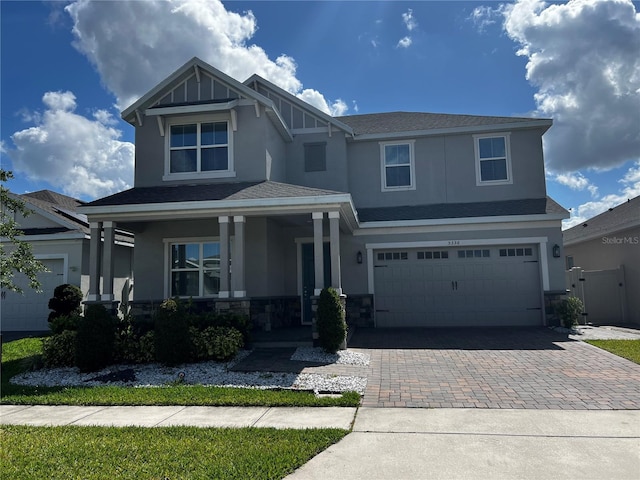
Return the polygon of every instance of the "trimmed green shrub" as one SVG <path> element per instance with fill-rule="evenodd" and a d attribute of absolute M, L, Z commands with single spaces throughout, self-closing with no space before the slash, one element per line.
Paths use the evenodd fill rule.
<path fill-rule="evenodd" d="M 71 367 L 75 365 L 76 349 L 76 340 L 77 332 L 72 330 L 64 330 L 62 332 L 43 339 L 43 343 L 42 354 L 44 366 L 49 368 L 58 367 Z"/>
<path fill-rule="evenodd" d="M 48 308 L 54 311 L 48 315 L 48 321 L 50 322 L 55 318 L 64 315 L 68 316 L 73 315 L 79 315 L 82 313 L 80 305 L 83 298 L 82 291 L 77 286 L 69 284 L 61 284 L 54 289 L 54 296 L 48 301 Z"/>
<path fill-rule="evenodd" d="M 182 311 L 178 302 L 172 299 L 167 299 L 160 306 L 154 315 L 155 325 L 155 357 L 157 361 L 166 365 L 175 365 L 189 361 L 191 352 L 191 343 L 189 335 L 189 326 L 186 313 Z"/>
<path fill-rule="evenodd" d="M 68 314 L 64 314 L 53 318 L 50 318 L 49 323 L 50 328 L 53 334 L 59 334 L 67 330 L 77 331 L 81 316 L 76 313 Z"/>
<path fill-rule="evenodd" d="M 131 331 L 116 333 L 114 348 L 114 361 L 117 363 L 131 363 L 135 364 L 152 363 L 155 359 L 155 348 L 154 331 L 149 331 L 141 335 L 138 335 Z"/>
<path fill-rule="evenodd" d="M 223 313 L 207 312 L 199 315 L 192 315 L 190 318 L 190 324 L 202 331 L 209 327 L 230 327 L 239 331 L 243 337 L 243 344 L 248 344 L 250 341 L 250 332 L 252 326 L 248 316 L 235 313 Z"/>
<path fill-rule="evenodd" d="M 76 365 L 82 372 L 89 372 L 99 370 L 111 364 L 113 360 L 115 335 L 116 320 L 106 309 L 103 305 L 96 304 L 87 306 L 85 315 L 79 322 L 76 340 Z"/>
<path fill-rule="evenodd" d="M 233 358 L 244 344 L 242 334 L 236 329 L 232 327 L 209 327 L 201 331 L 194 327 L 190 327 L 189 331 L 191 337 L 193 357 L 196 360 L 211 360 L 224 361 Z"/>
<path fill-rule="evenodd" d="M 570 297 L 557 304 L 556 311 L 560 318 L 564 327 L 569 329 L 578 324 L 578 321 L 583 312 L 584 306 L 581 300 L 576 297 Z"/>
<path fill-rule="evenodd" d="M 320 346 L 326 351 L 330 353 L 336 353 L 343 345 L 345 341 L 347 328 L 345 320 L 345 311 L 337 291 L 333 288 L 329 287 L 322 290 L 318 300 L 317 313 L 317 326 Z"/>

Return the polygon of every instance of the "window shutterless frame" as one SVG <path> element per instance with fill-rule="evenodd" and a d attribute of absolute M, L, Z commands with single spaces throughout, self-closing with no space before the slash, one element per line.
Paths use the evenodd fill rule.
<path fill-rule="evenodd" d="M 474 135 L 474 144 L 476 179 L 476 185 L 481 186 L 511 184 L 513 183 L 512 172 L 512 167 L 510 147 L 510 133 L 506 132 L 488 134 Z"/>
<path fill-rule="evenodd" d="M 220 285 L 220 246 L 218 238 L 209 238 L 205 239 L 165 239 L 166 257 L 166 271 L 167 293 L 169 297 L 178 296 L 184 298 L 192 297 L 196 298 L 217 297 Z"/>
<path fill-rule="evenodd" d="M 413 190 L 416 188 L 415 183 L 415 169 L 414 140 L 402 140 L 404 141 L 384 142 L 380 142 L 381 189 L 383 192 L 390 191 Z"/>
<path fill-rule="evenodd" d="M 215 115 L 202 115 L 168 118 L 165 125 L 165 156 L 163 180 L 170 180 L 235 177 L 233 153 L 233 132 L 229 115 L 223 114 Z"/>

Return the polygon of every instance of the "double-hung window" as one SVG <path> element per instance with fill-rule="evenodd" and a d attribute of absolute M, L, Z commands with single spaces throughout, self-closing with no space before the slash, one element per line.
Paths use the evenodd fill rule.
<path fill-rule="evenodd" d="M 171 297 L 177 296 L 182 297 L 208 297 L 218 295 L 220 288 L 220 247 L 219 242 L 195 242 L 169 243 L 169 293 Z"/>
<path fill-rule="evenodd" d="M 386 142 L 380 143 L 381 155 L 381 162 L 382 190 L 385 191 L 415 189 L 414 141 L 403 141 L 401 142 Z"/>
<path fill-rule="evenodd" d="M 165 179 L 216 177 L 225 177 L 234 175 L 230 124 L 227 120 L 219 120 L 203 119 L 203 121 L 194 121 L 175 119 L 168 124 L 166 132 L 167 158 L 165 165 Z"/>
<path fill-rule="evenodd" d="M 475 136 L 476 175 L 477 185 L 505 184 L 512 183 L 511 171 L 510 147 L 508 134 L 500 134 L 496 135 L 481 135 Z"/>

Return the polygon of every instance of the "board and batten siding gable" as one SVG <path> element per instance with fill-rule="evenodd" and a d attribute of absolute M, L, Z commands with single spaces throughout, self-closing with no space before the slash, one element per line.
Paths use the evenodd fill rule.
<path fill-rule="evenodd" d="M 241 93 L 230 86 L 221 82 L 205 72 L 201 70 L 200 77 L 200 82 L 198 82 L 195 73 L 191 75 L 173 88 L 154 104 L 154 106 L 165 106 L 174 104 L 233 99 L 241 98 Z"/>

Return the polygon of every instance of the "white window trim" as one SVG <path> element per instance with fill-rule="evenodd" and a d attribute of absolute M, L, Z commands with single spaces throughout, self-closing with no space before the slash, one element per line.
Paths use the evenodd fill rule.
<path fill-rule="evenodd" d="M 231 114 L 218 114 L 212 115 L 207 115 L 181 116 L 167 119 L 165 123 L 165 156 L 163 181 L 172 180 L 189 180 L 211 178 L 224 178 L 235 177 L 236 173 L 234 169 L 233 134 L 233 123 Z M 214 123 L 219 123 L 222 122 L 227 122 L 227 130 L 228 166 L 227 170 L 186 172 L 170 172 L 170 166 L 171 144 L 171 126 L 191 124 Z"/>
<path fill-rule="evenodd" d="M 379 142 L 380 148 L 381 185 L 381 192 L 415 190 L 416 186 L 415 175 L 415 161 L 414 148 L 415 140 L 403 140 L 401 141 Z M 398 186 L 388 187 L 386 184 L 386 170 L 387 166 L 385 164 L 385 148 L 391 145 L 409 145 L 409 153 L 410 161 L 409 165 L 410 169 L 410 184 L 405 186 Z"/>
<path fill-rule="evenodd" d="M 510 132 L 497 132 L 497 133 L 474 135 L 474 148 L 475 158 L 476 180 L 476 186 L 485 186 L 498 185 L 513 184 L 511 155 L 510 146 Z M 479 147 L 479 140 L 485 138 L 496 138 L 501 137 L 505 139 L 506 168 L 507 174 L 507 178 L 503 180 L 489 180 L 483 181 L 481 177 L 481 170 L 480 165 L 481 163 Z"/>
<path fill-rule="evenodd" d="M 202 245 L 206 243 L 216 243 L 220 244 L 220 237 L 188 237 L 184 238 L 163 238 L 164 248 L 164 255 L 165 259 L 164 266 L 164 275 L 165 279 L 164 286 L 164 298 L 171 298 L 175 297 L 171 293 L 171 274 L 173 270 L 171 267 L 171 246 L 175 244 L 199 244 L 199 254 L 202 258 Z M 199 293 L 203 291 L 203 275 L 204 269 L 199 266 Z M 218 294 L 213 295 L 179 296 L 179 298 L 218 298 Z M 220 269 L 222 269 L 222 265 L 220 265 Z"/>

